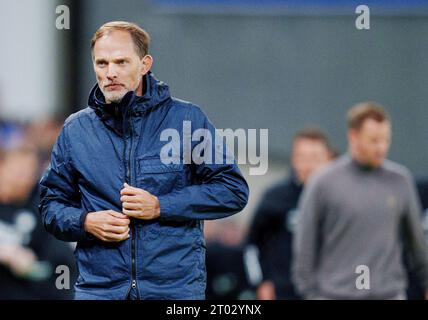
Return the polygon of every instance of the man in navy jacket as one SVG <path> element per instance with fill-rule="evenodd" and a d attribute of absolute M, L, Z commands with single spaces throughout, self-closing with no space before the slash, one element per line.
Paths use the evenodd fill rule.
<path fill-rule="evenodd" d="M 75 287 L 75 299 L 204 299 L 206 282 L 205 261 L 205 241 L 203 235 L 203 220 L 223 218 L 243 210 L 248 200 L 248 186 L 234 161 L 222 145 L 211 143 L 210 138 L 216 137 L 216 130 L 201 110 L 193 104 L 170 97 L 168 85 L 156 79 L 150 71 L 153 59 L 148 53 L 149 35 L 137 25 L 126 22 L 109 22 L 97 30 L 91 42 L 93 62 L 97 83 L 90 94 L 88 107 L 72 115 L 66 120 L 52 152 L 51 163 L 41 180 L 41 201 L 39 207 L 45 228 L 59 239 L 78 242 L 75 253 L 79 274 Z M 203 136 L 203 142 L 195 141 L 194 136 Z M 213 161 L 200 161 L 206 159 L 212 154 Z M 175 139 L 174 131 L 181 139 Z"/>

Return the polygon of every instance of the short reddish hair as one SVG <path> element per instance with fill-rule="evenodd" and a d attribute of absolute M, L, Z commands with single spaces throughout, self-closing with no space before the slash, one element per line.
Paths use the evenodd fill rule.
<path fill-rule="evenodd" d="M 96 31 L 91 40 L 91 53 L 93 51 L 96 41 L 106 34 L 114 30 L 119 30 L 128 32 L 131 36 L 133 40 L 138 56 L 141 58 L 148 54 L 149 47 L 150 41 L 150 37 L 148 33 L 143 29 L 134 23 L 123 21 L 112 21 L 104 24 Z"/>
<path fill-rule="evenodd" d="M 383 106 L 375 102 L 362 102 L 355 105 L 348 111 L 347 116 L 347 121 L 348 129 L 352 129 L 359 130 L 367 119 L 371 119 L 379 122 L 390 121 L 389 117 Z"/>

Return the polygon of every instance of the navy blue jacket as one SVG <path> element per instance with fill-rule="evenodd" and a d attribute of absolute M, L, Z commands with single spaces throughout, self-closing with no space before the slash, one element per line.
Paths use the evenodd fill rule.
<path fill-rule="evenodd" d="M 88 107 L 72 115 L 66 120 L 52 151 L 51 163 L 40 182 L 41 199 L 39 208 L 45 228 L 58 238 L 67 241 L 78 241 L 75 253 L 79 274 L 75 287 L 76 299 L 125 299 L 134 282 L 142 299 L 203 299 L 205 295 L 206 278 L 205 265 L 205 241 L 203 235 L 203 220 L 223 218 L 241 211 L 247 203 L 249 188 L 234 161 L 230 164 L 188 163 L 183 160 L 183 139 L 180 144 L 180 163 L 164 164 L 160 158 L 160 152 L 167 142 L 161 141 L 160 134 L 165 129 L 177 129 L 182 140 L 183 121 L 190 121 L 192 133 L 198 129 L 208 129 L 215 138 L 215 129 L 198 106 L 171 97 L 167 85 L 156 79 L 151 72 L 144 76 L 145 93 L 140 97 L 131 92 L 126 93 L 120 104 L 106 104 L 102 93 L 97 85 L 91 91 Z M 124 182 L 147 191 L 158 197 L 160 204 L 160 218 L 153 220 L 131 219 L 131 238 L 118 243 L 102 242 L 84 231 L 83 222 L 88 212 L 107 210 L 123 211 L 119 193 Z M 220 150 L 212 143 L 212 157 Z M 192 141 L 190 146 L 193 150 L 200 142 Z M 226 163 L 226 154 L 222 157 Z"/>

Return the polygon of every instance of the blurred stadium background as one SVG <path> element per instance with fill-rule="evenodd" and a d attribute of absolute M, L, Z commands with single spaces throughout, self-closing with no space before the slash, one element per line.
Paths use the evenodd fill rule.
<path fill-rule="evenodd" d="M 7 125 L 37 126 L 40 140 L 44 135 L 48 118 L 61 121 L 71 113 L 85 107 L 89 91 L 95 82 L 90 53 L 90 39 L 97 28 L 108 20 L 126 20 L 136 22 L 148 31 L 152 38 L 150 53 L 154 58 L 153 73 L 170 85 L 172 95 L 199 104 L 218 128 L 269 129 L 269 172 L 263 176 L 248 176 L 248 168 L 242 168 L 248 179 L 251 191 L 250 201 L 245 211 L 229 219 L 240 234 L 234 241 L 238 242 L 245 234 L 248 223 L 263 192 L 286 174 L 292 137 L 296 130 L 308 125 L 317 125 L 325 130 L 338 152 L 346 151 L 345 111 L 357 101 L 374 100 L 385 105 L 393 120 L 393 141 L 390 158 L 407 166 L 419 179 L 427 176 L 428 149 L 426 140 L 428 136 L 428 96 L 425 91 L 428 81 L 428 40 L 428 1 L 363 1 L 371 10 L 371 30 L 357 30 L 355 26 L 355 8 L 362 1 L 280 0 L 257 1 L 231 0 L 176 0 L 143 1 L 139 0 L 24 0 L 14 1 L 0 0 L 1 49 L 0 54 L 0 110 L 2 147 L 6 150 L 9 144 L 29 137 Z M 57 30 L 55 7 L 66 4 L 70 9 L 70 30 Z M 50 135 L 55 136 L 55 121 L 51 127 Z M 44 144 L 52 143 L 52 138 Z"/>

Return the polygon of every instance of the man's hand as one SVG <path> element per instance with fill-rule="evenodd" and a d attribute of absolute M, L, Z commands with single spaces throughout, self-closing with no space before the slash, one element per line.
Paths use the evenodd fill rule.
<path fill-rule="evenodd" d="M 93 235 L 97 238 L 103 241 L 110 242 L 117 242 L 125 240 L 129 238 L 129 229 L 130 219 L 125 215 L 119 212 L 111 210 L 101 211 L 88 213 L 85 220 L 84 227 L 85 231 Z"/>
<path fill-rule="evenodd" d="M 130 186 L 126 183 L 124 183 L 124 187 L 121 191 L 122 211 L 127 216 L 139 219 L 149 220 L 157 218 L 160 216 L 160 206 L 159 201 L 157 197 L 142 189 Z"/>
<path fill-rule="evenodd" d="M 22 247 L 21 245 L 15 244 L 2 244 L 0 247 L 0 263 L 6 266 L 16 275 L 20 277 L 24 276 L 28 272 L 29 272 L 33 264 L 36 262 L 37 258 L 33 251 L 29 248 Z"/>
<path fill-rule="evenodd" d="M 275 287 L 272 281 L 264 281 L 258 286 L 256 294 L 257 296 L 257 300 L 276 300 Z"/>

